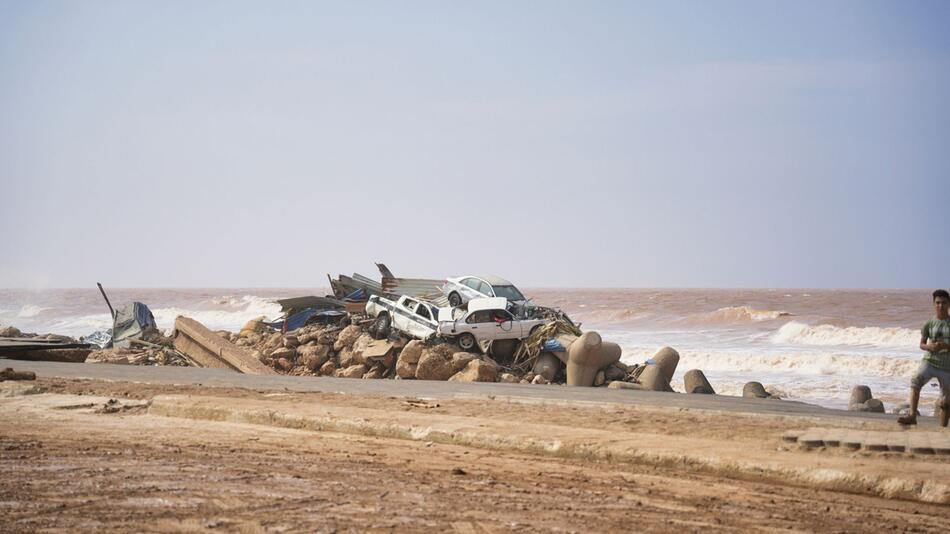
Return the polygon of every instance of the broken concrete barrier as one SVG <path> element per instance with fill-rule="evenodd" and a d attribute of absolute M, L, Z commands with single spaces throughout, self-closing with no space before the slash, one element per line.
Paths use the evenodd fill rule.
<path fill-rule="evenodd" d="M 686 372 L 684 376 L 684 384 L 686 393 L 697 394 L 715 394 L 715 392 L 710 384 L 701 370 L 693 369 Z"/>
<path fill-rule="evenodd" d="M 180 316 L 176 318 L 175 327 L 176 333 L 174 341 L 175 348 L 186 355 L 193 361 L 203 367 L 222 368 L 230 369 L 249 374 L 277 374 L 274 370 L 260 362 L 251 351 L 231 343 L 213 332 L 200 323 L 187 317 Z"/>
<path fill-rule="evenodd" d="M 676 350 L 670 347 L 663 347 L 652 356 L 653 365 L 658 366 L 662 372 L 662 375 L 667 384 L 671 383 L 677 366 L 680 359 L 680 356 Z"/>

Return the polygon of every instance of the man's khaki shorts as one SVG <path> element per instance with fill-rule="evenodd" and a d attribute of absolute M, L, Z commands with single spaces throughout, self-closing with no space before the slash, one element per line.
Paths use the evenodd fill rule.
<path fill-rule="evenodd" d="M 945 405 L 950 399 L 950 371 L 939 369 L 935 367 L 926 361 L 922 361 L 918 369 L 915 374 L 911 379 L 911 387 L 915 389 L 922 389 L 927 383 L 936 378 L 939 384 L 941 391 L 941 403 Z"/>

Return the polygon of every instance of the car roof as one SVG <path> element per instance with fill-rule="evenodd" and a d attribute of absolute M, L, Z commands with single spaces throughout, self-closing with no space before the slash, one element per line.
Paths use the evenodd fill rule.
<path fill-rule="evenodd" d="M 491 298 L 485 298 L 473 299 L 468 302 L 468 311 L 470 312 L 493 309 L 506 309 L 508 302 L 506 298 L 500 297 L 493 297 Z"/>
<path fill-rule="evenodd" d="M 514 286 L 511 282 L 504 279 L 500 277 L 493 275 L 477 275 L 476 278 L 479 278 L 484 281 L 493 286 L 497 285 L 502 286 Z"/>

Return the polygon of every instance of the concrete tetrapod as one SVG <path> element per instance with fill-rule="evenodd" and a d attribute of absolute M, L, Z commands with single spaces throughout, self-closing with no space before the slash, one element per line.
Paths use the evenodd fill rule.
<path fill-rule="evenodd" d="M 539 355 L 531 371 L 536 375 L 543 376 L 548 382 L 553 381 L 557 371 L 561 368 L 562 363 L 555 354 L 548 352 L 542 352 Z"/>
<path fill-rule="evenodd" d="M 869 387 L 865 385 L 856 385 L 852 390 L 850 395 L 849 406 L 858 405 L 862 404 L 873 398 L 872 393 Z"/>
<path fill-rule="evenodd" d="M 748 398 L 769 398 L 772 396 L 767 392 L 766 392 L 763 385 L 759 382 L 752 381 L 745 384 L 743 388 L 743 397 Z"/>
<path fill-rule="evenodd" d="M 598 372 L 605 367 L 618 361 L 621 356 L 621 349 L 616 343 L 604 342 L 599 334 L 595 332 L 586 332 L 571 343 L 566 352 L 567 385 L 589 387 L 593 385 Z M 557 353 L 558 356 L 565 353 Z"/>
<path fill-rule="evenodd" d="M 678 352 L 670 347 L 663 347 L 652 357 L 637 379 L 644 389 L 655 391 L 673 392 L 670 383 L 679 360 L 679 356 Z"/>
<path fill-rule="evenodd" d="M 701 370 L 697 369 L 693 369 L 686 372 L 684 376 L 684 384 L 686 393 L 701 394 L 715 394 L 715 392 L 711 385 L 706 378 Z"/>

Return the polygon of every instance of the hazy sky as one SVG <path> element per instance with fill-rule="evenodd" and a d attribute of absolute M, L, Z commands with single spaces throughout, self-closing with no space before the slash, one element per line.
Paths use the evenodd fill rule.
<path fill-rule="evenodd" d="M 0 287 L 87 287 L 100 280 L 110 287 L 325 286 L 327 272 L 377 274 L 372 261 L 384 261 L 400 276 L 437 277 L 483 272 L 504 275 L 522 286 L 929 287 L 950 284 L 950 1 L 450 2 L 141 2 L 0 0 Z"/>

